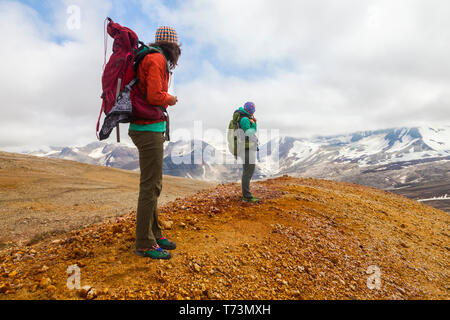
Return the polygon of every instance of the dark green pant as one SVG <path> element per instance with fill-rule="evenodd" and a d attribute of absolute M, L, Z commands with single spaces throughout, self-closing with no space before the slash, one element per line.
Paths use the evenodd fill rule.
<path fill-rule="evenodd" d="M 129 131 L 129 135 L 139 151 L 139 160 L 141 173 L 140 176 L 140 188 L 137 212 L 136 233 L 136 249 L 150 248 L 156 244 L 156 239 L 162 238 L 162 233 L 158 221 L 158 213 L 157 204 L 162 188 L 163 159 L 164 155 L 164 137 L 163 133 L 151 132 Z"/>
<path fill-rule="evenodd" d="M 249 150 L 245 150 L 245 160 L 243 166 L 242 185 L 242 189 L 243 197 L 249 199 L 253 197 L 253 196 L 250 190 L 250 182 L 252 178 L 255 171 L 256 166 L 255 162 L 256 160 L 255 158 L 256 152 Z"/>

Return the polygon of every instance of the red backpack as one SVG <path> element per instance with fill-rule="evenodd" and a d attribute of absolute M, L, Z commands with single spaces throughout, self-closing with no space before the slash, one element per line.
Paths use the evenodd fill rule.
<path fill-rule="evenodd" d="M 135 32 L 114 22 L 111 18 L 107 18 L 108 23 L 107 28 L 108 34 L 114 39 L 113 48 L 113 52 L 109 60 L 104 69 L 102 80 L 103 93 L 101 97 L 103 100 L 99 118 L 97 124 L 96 130 L 99 140 L 104 140 L 108 138 L 114 128 L 117 128 L 117 141 L 120 142 L 119 123 L 128 123 L 135 119 L 152 120 L 169 120 L 167 112 L 163 107 L 149 105 L 135 84 L 138 82 L 136 75 L 139 64 L 147 54 L 155 53 L 157 52 L 162 53 L 159 49 L 146 46 L 141 42 Z M 100 121 L 103 112 L 106 116 L 104 123 L 99 136 Z M 168 130 L 165 137 L 169 139 Z"/>

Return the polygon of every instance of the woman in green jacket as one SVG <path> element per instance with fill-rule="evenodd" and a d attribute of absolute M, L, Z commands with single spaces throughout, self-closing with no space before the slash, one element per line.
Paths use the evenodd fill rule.
<path fill-rule="evenodd" d="M 257 121 L 254 115 L 256 109 L 255 104 L 251 102 L 248 102 L 238 110 L 243 115 L 240 121 L 240 127 L 243 131 L 245 136 L 245 144 L 243 150 L 239 153 L 243 161 L 242 190 L 244 202 L 259 202 L 258 198 L 254 197 L 250 190 L 250 182 L 254 174 L 256 166 L 257 138 L 256 139 L 257 127 Z"/>

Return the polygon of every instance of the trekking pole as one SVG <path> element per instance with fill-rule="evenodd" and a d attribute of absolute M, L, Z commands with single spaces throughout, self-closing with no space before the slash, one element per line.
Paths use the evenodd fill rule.
<path fill-rule="evenodd" d="M 120 91 L 122 80 L 120 77 L 118 80 L 116 95 L 116 102 L 117 100 L 117 99 L 120 93 Z M 120 140 L 120 123 L 118 123 L 116 127 L 117 139 L 117 143 L 118 143 L 122 142 Z"/>

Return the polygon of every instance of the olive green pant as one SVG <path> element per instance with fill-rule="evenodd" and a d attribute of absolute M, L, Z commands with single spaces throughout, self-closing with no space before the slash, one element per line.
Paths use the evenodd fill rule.
<path fill-rule="evenodd" d="M 157 132 L 142 132 L 129 130 L 129 135 L 139 151 L 140 177 L 140 188 L 137 212 L 136 231 L 136 249 L 150 248 L 156 244 L 156 239 L 162 238 L 162 233 L 158 221 L 158 211 L 157 204 L 162 188 L 163 165 L 164 149 L 164 134 Z"/>
<path fill-rule="evenodd" d="M 255 161 L 256 152 L 251 150 L 246 149 L 248 150 L 245 150 L 245 160 L 243 164 L 242 186 L 242 189 L 243 197 L 247 199 L 251 199 L 253 196 L 250 190 L 250 182 L 254 174 L 256 166 Z"/>

